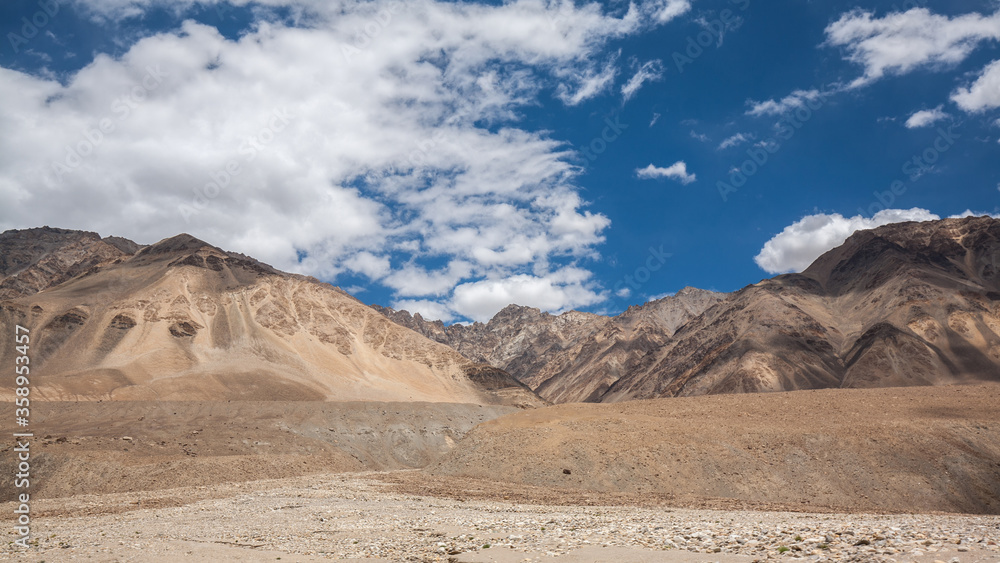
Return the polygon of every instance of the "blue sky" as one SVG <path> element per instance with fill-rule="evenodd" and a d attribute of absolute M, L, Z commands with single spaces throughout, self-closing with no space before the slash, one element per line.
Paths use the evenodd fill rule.
<path fill-rule="evenodd" d="M 851 2 L 660 0 L 595 4 L 533 0 L 504 3 L 276 0 L 248 3 L 81 0 L 57 3 L 10 1 L 0 6 L 0 229 L 50 225 L 127 236 L 145 244 L 181 232 L 347 288 L 365 302 L 386 304 L 446 320 L 485 320 L 510 301 L 556 311 L 572 308 L 609 313 L 690 286 L 730 292 L 778 272 L 797 271 L 855 230 L 895 221 L 1000 211 L 1000 9 L 996 2 Z"/>

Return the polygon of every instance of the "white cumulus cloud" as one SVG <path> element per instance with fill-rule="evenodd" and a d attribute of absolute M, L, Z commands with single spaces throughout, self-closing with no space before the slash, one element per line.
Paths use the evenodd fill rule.
<path fill-rule="evenodd" d="M 500 279 L 493 279 L 467 283 L 456 287 L 454 294 L 453 309 L 463 316 L 478 321 L 486 321 L 506 306 L 513 303 L 549 311 L 560 312 L 571 308 L 597 304 L 606 297 L 589 285 L 590 272 L 577 268 L 568 267 L 543 276 L 523 274 Z"/>
<path fill-rule="evenodd" d="M 870 229 L 891 223 L 936 220 L 941 218 L 924 209 L 914 208 L 909 210 L 897 209 L 886 209 L 869 218 L 860 215 L 848 218 L 836 213 L 832 214 L 818 214 L 807 216 L 787 227 L 768 241 L 754 259 L 758 266 L 770 274 L 800 272 L 804 270 L 822 254 L 842 244 L 850 235 L 859 230 Z"/>
<path fill-rule="evenodd" d="M 588 210 L 575 179 L 581 172 L 565 142 L 526 128 L 517 115 L 521 108 L 538 105 L 542 96 L 561 96 L 566 104 L 578 103 L 609 89 L 617 72 L 616 57 L 599 59 L 610 41 L 651 27 L 642 14 L 677 17 L 687 2 L 648 2 L 629 7 L 523 0 L 492 4 L 421 1 L 260 0 L 256 5 L 291 8 L 292 18 L 260 18 L 237 38 L 227 38 L 215 28 L 189 20 L 173 30 L 123 42 L 120 54 L 101 54 L 62 81 L 0 67 L 0 159 L 0 230 L 48 224 L 126 236 L 146 244 L 185 231 L 225 248 L 252 255 L 281 268 L 334 281 L 347 270 L 386 285 L 399 303 L 437 302 L 440 311 L 483 313 L 468 297 L 484 287 L 508 287 L 516 301 L 539 279 L 552 287 L 536 304 L 560 308 L 591 304 L 599 293 L 581 283 L 551 278 L 594 256 L 610 222 L 604 215 Z M 140 16 L 152 9 L 183 10 L 212 1 L 79 0 L 63 9 L 89 6 L 92 15 L 110 19 Z"/>
<path fill-rule="evenodd" d="M 1000 60 L 996 60 L 986 66 L 982 73 L 970 87 L 958 89 L 951 98 L 959 107 L 968 112 L 977 112 L 1000 107 Z"/>
<path fill-rule="evenodd" d="M 917 111 L 909 117 L 905 123 L 905 126 L 910 129 L 919 128 L 930 126 L 949 117 L 947 113 L 943 111 L 943 106 L 939 106 L 933 109 Z"/>
<path fill-rule="evenodd" d="M 925 8 L 914 8 L 904 12 L 894 12 L 877 19 L 871 11 L 855 10 L 846 13 L 826 28 L 827 44 L 845 48 L 847 59 L 864 67 L 864 74 L 852 82 L 849 87 L 863 86 L 888 74 L 904 74 L 921 67 L 946 66 L 962 62 L 981 42 L 1000 39 L 1000 11 L 987 15 L 972 13 L 952 17 L 936 14 Z"/>
<path fill-rule="evenodd" d="M 646 168 L 636 169 L 636 176 L 641 179 L 654 179 L 667 178 L 675 180 L 685 185 L 696 181 L 696 175 L 688 173 L 685 161 L 679 161 L 667 167 L 657 167 L 650 163 Z"/>
<path fill-rule="evenodd" d="M 362 274 L 373 280 L 377 280 L 385 276 L 391 271 L 391 267 L 389 259 L 384 256 L 378 256 L 366 251 L 361 251 L 347 258 L 343 263 L 346 268 L 354 272 Z"/>

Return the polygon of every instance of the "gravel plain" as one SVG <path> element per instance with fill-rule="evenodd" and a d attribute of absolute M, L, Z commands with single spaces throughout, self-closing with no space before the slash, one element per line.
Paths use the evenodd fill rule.
<path fill-rule="evenodd" d="M 35 501 L 30 550 L 14 546 L 12 531 L 0 559 L 20 561 L 292 561 L 345 560 L 349 561 L 536 562 L 728 562 L 786 560 L 977 563 L 1000 561 L 1000 517 L 937 514 L 925 515 L 830 514 L 624 506 L 543 505 L 490 499 L 460 499 L 417 495 L 400 490 L 385 479 L 392 474 L 370 472 L 320 475 L 143 492 L 90 495 Z M 3 510 L 10 515 L 14 503 L 5 503 Z"/>

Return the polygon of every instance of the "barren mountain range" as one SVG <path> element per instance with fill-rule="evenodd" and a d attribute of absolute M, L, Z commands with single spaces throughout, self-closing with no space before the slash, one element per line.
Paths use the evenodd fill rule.
<path fill-rule="evenodd" d="M 551 402 L 603 402 L 705 394 L 942 384 L 980 380 L 1000 380 L 1000 221 L 986 217 L 900 223 L 855 233 L 843 245 L 822 255 L 806 271 L 765 280 L 728 295 L 687 288 L 670 297 L 633 307 L 615 318 L 572 311 L 555 316 L 524 307 L 509 306 L 487 323 L 447 326 L 399 311 L 378 307 L 388 318 L 452 347 L 472 359 L 505 369 Z"/>
<path fill-rule="evenodd" d="M 42 400 L 330 400 L 421 401 L 529 405 L 542 404 L 530 390 L 500 370 L 468 360 L 451 349 L 398 326 L 339 289 L 307 277 L 283 273 L 243 255 L 227 252 L 184 234 L 144 247 L 123 239 L 101 238 L 93 233 L 43 228 L 0 234 L 0 324 L 9 335 L 15 322 L 31 329 L 32 396 Z M 0 363 L 13 353 L 13 338 L 0 350 Z"/>
<path fill-rule="evenodd" d="M 452 347 L 471 359 L 493 365 L 508 372 L 535 390 L 542 397 L 553 402 L 578 402 L 599 400 L 609 387 L 641 364 L 642 358 L 667 344 L 677 329 L 712 306 L 726 298 L 726 294 L 685 287 L 675 295 L 630 308 L 620 315 L 613 317 L 575 311 L 554 315 L 529 307 L 509 305 L 487 323 L 445 326 L 439 321 L 428 322 L 420 316 L 379 306 L 373 306 L 395 322 Z"/>
<path fill-rule="evenodd" d="M 603 402 L 705 394 L 940 384 L 1000 379 L 1000 220 L 971 218 L 895 224 L 853 234 L 843 245 L 823 255 L 803 273 L 778 276 L 725 295 L 686 287 L 675 295 L 633 307 L 615 317 L 572 311 L 557 316 L 514 304 L 486 323 L 447 326 L 406 312 L 364 305 L 338 288 L 307 277 L 280 272 L 249 257 L 224 251 L 184 234 L 147 246 L 93 233 L 45 228 L 6 232 L 0 235 L 0 325 L 23 324 L 32 329 L 36 394 L 47 400 L 204 400 L 231 399 L 433 401 L 532 406 L 550 402 Z M 13 353 L 9 342 L 0 353 Z"/>

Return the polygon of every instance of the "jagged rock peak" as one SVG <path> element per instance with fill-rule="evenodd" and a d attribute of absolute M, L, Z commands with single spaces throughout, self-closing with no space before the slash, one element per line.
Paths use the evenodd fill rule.
<path fill-rule="evenodd" d="M 189 252 L 194 252 L 203 249 L 209 249 L 224 253 L 224 251 L 201 240 L 188 234 L 184 233 L 160 241 L 143 249 L 142 255 L 150 255 Z"/>
<path fill-rule="evenodd" d="M 494 315 L 493 319 L 527 315 L 537 316 L 543 314 L 541 310 L 537 308 L 515 304 L 509 304 L 496 314 Z"/>
<path fill-rule="evenodd" d="M 695 302 L 699 302 L 699 308 L 703 309 L 708 308 L 700 303 L 709 301 L 714 302 L 723 299 L 729 294 L 706 290 L 701 289 L 689 286 L 685 287 L 673 294 L 647 302 L 641 305 L 631 305 L 619 317 L 628 317 L 649 309 L 664 306 L 677 305 L 682 306 L 695 304 Z"/>
<path fill-rule="evenodd" d="M 141 245 L 129 239 L 115 236 L 107 236 L 100 240 L 116 248 L 126 254 L 134 255 L 147 246 L 145 245 Z"/>
<path fill-rule="evenodd" d="M 0 233 L 0 237 L 36 238 L 48 235 L 65 235 L 84 236 L 100 238 L 98 234 L 93 232 L 49 227 L 48 226 L 23 229 L 11 229 Z"/>
<path fill-rule="evenodd" d="M 702 289 L 690 286 L 685 286 L 674 295 L 674 297 L 684 297 L 692 295 L 697 295 L 716 294 L 717 292 Z"/>

